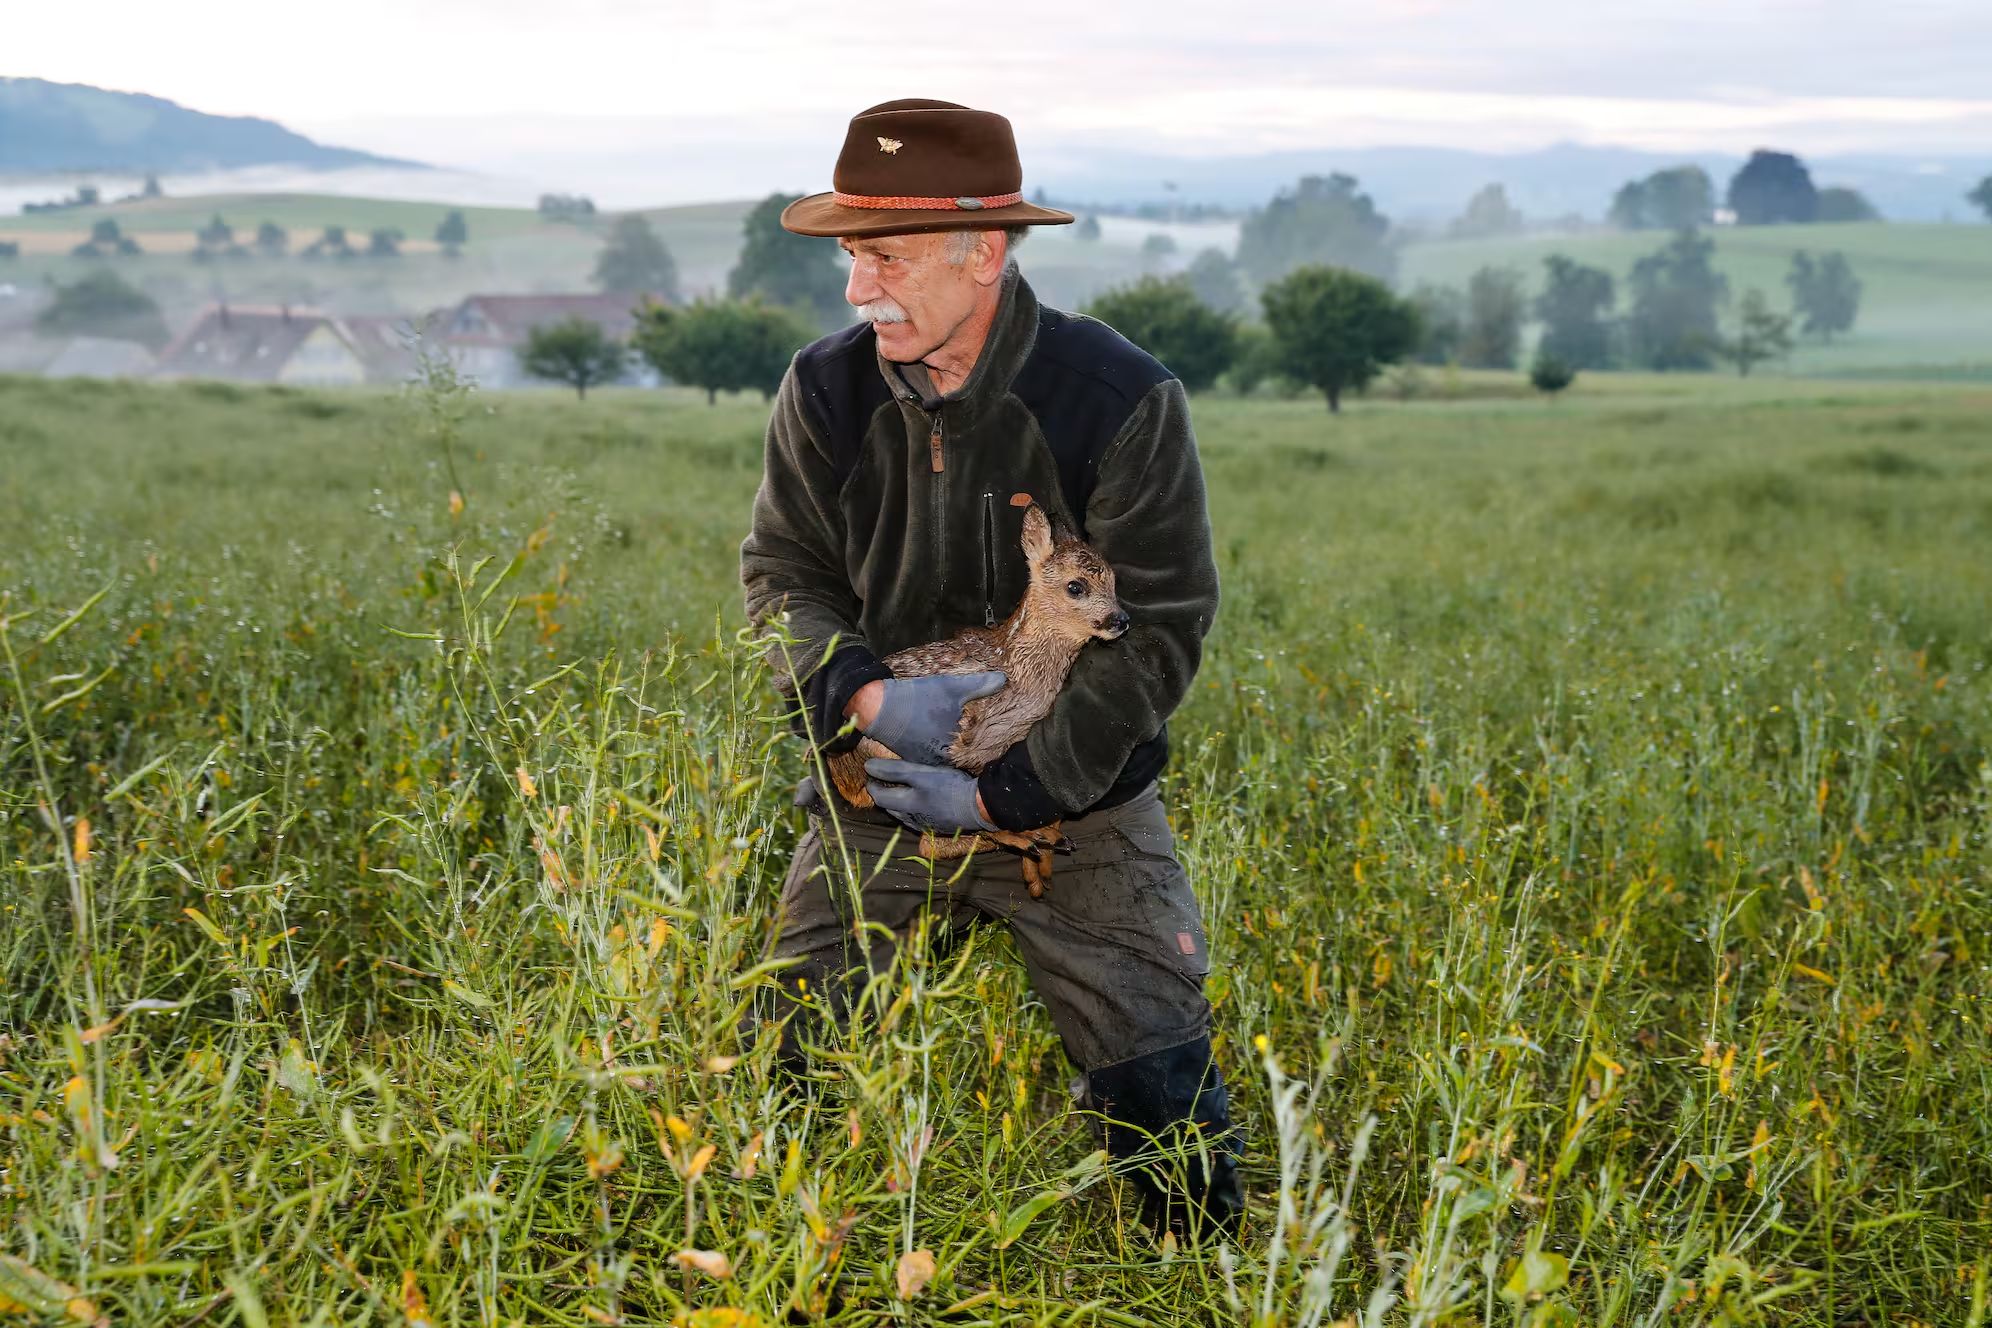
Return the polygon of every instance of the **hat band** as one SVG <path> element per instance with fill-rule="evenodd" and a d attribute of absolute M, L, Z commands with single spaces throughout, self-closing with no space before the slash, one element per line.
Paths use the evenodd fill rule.
<path fill-rule="evenodd" d="M 1022 191 L 986 196 L 929 197 L 921 196 L 872 196 L 833 191 L 834 202 L 844 207 L 887 210 L 952 210 L 973 211 L 1006 207 L 1022 202 Z"/>

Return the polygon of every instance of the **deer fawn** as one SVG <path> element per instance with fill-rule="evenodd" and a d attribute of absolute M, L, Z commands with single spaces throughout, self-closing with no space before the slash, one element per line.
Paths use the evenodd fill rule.
<path fill-rule="evenodd" d="M 906 677 L 1002 670 L 1007 684 L 993 694 L 969 701 L 948 756 L 953 765 L 977 775 L 1049 712 L 1081 648 L 1091 639 L 1115 640 L 1126 632 L 1130 621 L 1116 599 L 1114 570 L 1100 555 L 1078 539 L 1055 539 L 1045 512 L 1033 502 L 1023 517 L 1022 547 L 1031 577 L 1019 607 L 1003 622 L 993 627 L 967 627 L 946 639 L 898 652 L 884 659 L 895 675 Z M 1027 832 L 998 831 L 956 836 L 922 835 L 920 854 L 937 859 L 958 859 L 977 849 L 1001 847 L 1021 854 L 1024 878 L 1033 898 L 1041 897 L 1051 875 L 1053 851 L 1064 842 L 1058 823 Z M 839 792 L 853 807 L 872 807 L 863 763 L 896 754 L 867 737 L 851 752 L 831 757 L 828 770 Z"/>

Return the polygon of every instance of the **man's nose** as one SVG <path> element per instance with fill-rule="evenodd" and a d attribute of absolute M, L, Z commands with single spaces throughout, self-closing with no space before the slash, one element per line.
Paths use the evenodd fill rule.
<path fill-rule="evenodd" d="M 846 287 L 846 301 L 854 307 L 877 301 L 882 295 L 869 265 L 855 260 L 851 265 Z"/>

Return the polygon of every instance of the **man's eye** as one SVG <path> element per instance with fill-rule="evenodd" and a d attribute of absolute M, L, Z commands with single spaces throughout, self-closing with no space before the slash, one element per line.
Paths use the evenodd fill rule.
<path fill-rule="evenodd" d="M 1086 588 L 1084 583 L 1078 579 L 1068 582 L 1066 588 L 1069 595 L 1075 598 L 1082 597 Z"/>

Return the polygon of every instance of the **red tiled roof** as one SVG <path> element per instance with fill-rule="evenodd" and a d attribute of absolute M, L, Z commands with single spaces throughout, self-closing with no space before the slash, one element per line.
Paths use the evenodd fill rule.
<path fill-rule="evenodd" d="M 330 325 L 343 341 L 347 336 L 330 316 L 313 308 L 216 305 L 208 308 L 160 353 L 156 374 L 162 377 L 197 377 L 276 381 L 293 352 L 315 331 Z"/>
<path fill-rule="evenodd" d="M 600 324 L 609 336 L 622 340 L 635 329 L 635 311 L 645 303 L 669 303 L 658 296 L 640 293 L 581 293 L 533 295 L 473 295 L 465 298 L 441 323 L 440 337 L 449 344 L 505 347 L 521 345 L 531 329 L 576 317 Z M 466 323 L 482 324 L 482 331 L 465 328 Z"/>

